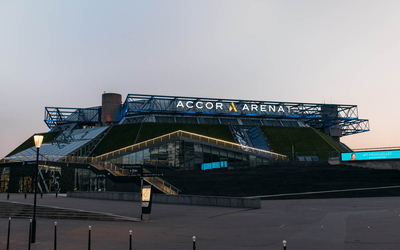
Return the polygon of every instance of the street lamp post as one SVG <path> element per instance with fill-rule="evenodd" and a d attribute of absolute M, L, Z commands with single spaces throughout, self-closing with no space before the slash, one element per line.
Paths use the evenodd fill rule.
<path fill-rule="evenodd" d="M 32 228 L 32 232 L 31 243 L 35 243 L 36 235 L 36 210 L 37 190 L 37 179 L 38 171 L 39 153 L 39 149 L 43 141 L 43 136 L 41 135 L 34 135 L 34 138 L 35 146 L 37 149 L 36 161 L 36 165 L 34 181 L 34 187 L 35 185 L 34 192 L 34 208 L 33 213 Z"/>

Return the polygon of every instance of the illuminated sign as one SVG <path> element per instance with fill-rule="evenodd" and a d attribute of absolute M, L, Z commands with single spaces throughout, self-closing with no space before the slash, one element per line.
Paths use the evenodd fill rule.
<path fill-rule="evenodd" d="M 237 110 L 233 102 L 231 102 L 231 106 L 229 107 L 229 111 L 230 113 L 233 109 L 236 113 L 237 111 Z"/>
<path fill-rule="evenodd" d="M 341 153 L 341 160 L 344 161 L 353 161 L 374 160 L 383 160 L 396 159 L 400 159 L 400 150 L 395 150 L 393 151 L 373 151 L 357 152 L 345 153 Z"/>
<path fill-rule="evenodd" d="M 151 186 L 149 185 L 147 185 L 142 187 L 142 207 L 149 207 L 149 205 L 151 197 Z"/>
<path fill-rule="evenodd" d="M 290 107 L 272 105 L 260 104 L 251 103 L 237 104 L 236 105 L 231 101 L 229 108 L 229 112 L 233 111 L 237 113 L 238 111 L 259 112 L 274 112 L 272 113 L 280 112 L 284 112 L 291 113 Z M 201 110 L 223 110 L 224 104 L 226 105 L 226 103 L 216 102 L 189 101 L 178 101 L 176 107 L 177 108 L 185 108 Z"/>
<path fill-rule="evenodd" d="M 201 166 L 201 170 L 217 169 L 222 168 L 226 168 L 228 164 L 227 165 L 227 161 L 222 161 L 218 162 L 204 163 Z"/>

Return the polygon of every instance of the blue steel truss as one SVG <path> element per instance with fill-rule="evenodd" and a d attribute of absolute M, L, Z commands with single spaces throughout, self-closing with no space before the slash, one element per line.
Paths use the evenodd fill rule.
<path fill-rule="evenodd" d="M 45 107 L 45 122 L 49 128 L 51 130 L 57 126 L 61 125 L 74 124 L 79 124 L 93 126 L 101 122 L 101 107 L 83 108 L 69 108 L 49 107 Z"/>
<path fill-rule="evenodd" d="M 249 117 L 285 119 L 297 119 L 302 121 L 312 127 L 320 129 L 336 126 L 341 128 L 343 135 L 347 135 L 369 131 L 369 119 L 359 119 L 357 105 L 327 104 L 283 102 L 260 101 L 248 100 L 222 99 L 185 97 L 179 97 L 150 95 L 130 94 L 129 93 L 123 106 L 123 117 L 129 117 L 150 114 L 180 115 L 187 116 L 206 116 L 229 117 L 239 117 L 244 118 Z"/>

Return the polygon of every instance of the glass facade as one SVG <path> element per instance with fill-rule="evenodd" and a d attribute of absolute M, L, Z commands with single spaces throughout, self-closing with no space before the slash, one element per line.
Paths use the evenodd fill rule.
<path fill-rule="evenodd" d="M 133 153 L 129 153 L 114 159 L 107 159 L 115 164 L 132 164 L 143 165 L 151 171 L 164 168 L 169 168 L 175 170 L 190 171 L 194 171 L 214 169 L 226 169 L 230 170 L 237 169 L 253 168 L 268 165 L 274 160 L 268 158 L 253 154 L 249 152 L 236 150 L 225 147 L 189 139 L 176 138 L 176 140 L 157 144 Z M 131 179 L 127 176 L 126 179 L 116 179 L 105 172 L 96 168 L 91 168 L 86 165 L 73 167 L 69 166 L 61 166 L 39 165 L 38 180 L 38 193 L 49 193 L 73 191 L 129 191 L 139 190 L 141 180 Z M 9 192 L 30 193 L 34 192 L 34 180 L 36 165 L 33 164 L 26 166 L 21 161 L 21 166 L 8 167 L 4 167 L 0 169 L 1 176 L 0 181 L 0 192 Z"/>
<path fill-rule="evenodd" d="M 7 192 L 8 190 L 10 175 L 10 169 L 9 167 L 5 167 L 5 168 L 0 169 L 1 173 L 0 180 L 0 192 Z"/>
<path fill-rule="evenodd" d="M 106 191 L 106 177 L 103 175 L 98 175 L 94 174 L 91 170 L 85 169 L 75 169 L 74 187 L 74 191 Z"/>
<path fill-rule="evenodd" d="M 163 167 L 167 167 L 179 170 L 201 170 L 202 164 L 207 163 L 227 162 L 227 169 L 237 169 L 252 168 L 271 164 L 270 163 L 270 159 L 263 157 L 253 155 L 245 152 L 239 152 L 227 149 L 228 148 L 221 148 L 190 141 L 181 140 L 158 145 L 147 149 L 146 149 L 125 155 L 121 157 L 109 160 L 115 164 L 142 164 L 146 166 Z"/>
<path fill-rule="evenodd" d="M 75 190 L 76 191 L 106 191 L 107 187 L 107 180 L 106 175 L 102 174 L 96 175 L 92 170 L 83 168 L 64 168 L 55 166 L 43 165 L 39 165 L 38 180 L 38 186 L 37 193 L 58 193 Z M 34 173 L 35 167 L 34 165 L 30 167 L 22 166 L 8 167 L 0 168 L 0 192 L 5 193 L 5 192 L 18 193 L 34 193 Z M 111 181 L 109 189 L 113 186 Z"/>
<path fill-rule="evenodd" d="M 164 166 L 174 168 L 180 168 L 180 156 L 179 158 L 181 146 L 179 141 L 175 142 L 171 142 L 139 151 L 129 154 L 123 156 L 119 158 L 110 160 L 113 164 L 140 164 L 156 166 Z"/>

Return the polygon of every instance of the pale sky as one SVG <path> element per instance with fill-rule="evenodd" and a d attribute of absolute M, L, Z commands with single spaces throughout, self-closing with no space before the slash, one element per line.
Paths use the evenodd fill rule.
<path fill-rule="evenodd" d="M 36 132 L 48 132 L 44 121 L 44 107 L 70 107 L 83 108 L 101 105 L 101 96 L 104 91 L 122 94 L 124 101 L 127 94 L 146 94 L 226 98 L 250 100 L 350 104 L 358 105 L 359 117 L 370 120 L 370 132 L 343 137 L 342 141 L 354 148 L 400 146 L 399 116 L 395 108 L 399 102 L 400 62 L 400 1 L 337 0 L 323 1 L 284 0 L 268 1 L 245 0 L 239 1 L 198 0 L 86 1 L 82 0 L 62 1 L 24 1 L 0 0 L 0 157 L 4 156 Z"/>

